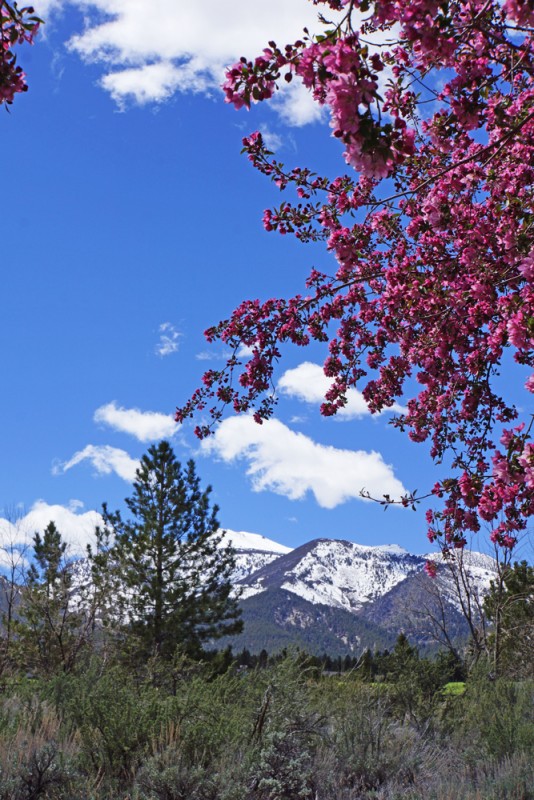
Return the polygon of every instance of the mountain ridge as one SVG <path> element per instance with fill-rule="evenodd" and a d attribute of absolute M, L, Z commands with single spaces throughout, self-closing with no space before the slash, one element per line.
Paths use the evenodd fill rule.
<path fill-rule="evenodd" d="M 294 634 L 294 644 L 304 643 L 310 652 L 317 652 L 328 642 L 331 654 L 353 653 L 370 645 L 371 640 L 389 647 L 399 633 L 404 632 L 420 646 L 431 646 L 433 642 L 432 621 L 442 604 L 453 639 L 467 635 L 467 624 L 461 612 L 461 600 L 454 572 L 460 559 L 470 591 L 479 598 L 485 593 L 494 574 L 495 562 L 487 555 L 469 551 L 452 553 L 447 562 L 438 552 L 424 556 L 411 554 L 399 545 L 366 546 L 344 539 L 316 538 L 284 553 L 271 553 L 266 562 L 254 548 L 258 540 L 242 535 L 240 543 L 246 547 L 237 551 L 236 589 L 241 592 L 240 603 L 245 624 L 244 633 L 228 642 L 235 648 L 245 647 L 253 652 L 260 650 L 268 639 L 274 649 L 284 647 Z M 437 562 L 437 577 L 433 580 L 425 574 L 424 567 L 428 558 Z M 371 626 L 361 634 L 363 625 Z"/>
<path fill-rule="evenodd" d="M 273 652 L 292 643 L 320 655 L 327 649 L 330 655 L 357 654 L 367 647 L 390 647 L 401 631 L 421 647 L 432 646 L 435 637 L 432 620 L 444 615 L 452 638 L 464 638 L 468 632 L 465 619 L 461 612 L 461 599 L 454 571 L 460 559 L 470 588 L 478 606 L 494 574 L 495 563 L 491 557 L 471 551 L 456 551 L 447 561 L 438 552 L 426 556 L 414 555 L 397 545 L 366 546 L 344 539 L 316 538 L 293 549 L 258 534 L 240 531 L 225 530 L 219 547 L 234 545 L 237 563 L 232 577 L 238 593 L 245 626 L 243 635 L 212 643 L 216 648 L 230 643 L 235 650 L 246 648 L 256 653 L 264 648 Z M 88 561 L 80 560 L 72 564 L 76 583 L 83 587 L 91 580 Z M 437 578 L 431 579 L 424 573 L 426 559 L 435 560 L 437 567 Z M 4 592 L 0 591 L 0 612 Z"/>

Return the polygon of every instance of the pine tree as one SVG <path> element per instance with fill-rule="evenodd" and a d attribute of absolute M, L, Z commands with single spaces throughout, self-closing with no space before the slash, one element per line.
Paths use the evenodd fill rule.
<path fill-rule="evenodd" d="M 50 522 L 42 535 L 36 533 L 33 540 L 34 556 L 27 573 L 26 584 L 21 592 L 15 631 L 19 665 L 31 671 L 48 675 L 58 671 L 68 672 L 74 669 L 81 653 L 92 640 L 95 609 L 91 596 L 86 594 L 84 587 L 74 587 L 72 570 L 66 556 L 67 546 L 54 522 Z"/>
<path fill-rule="evenodd" d="M 28 584 L 33 587 L 41 585 L 47 599 L 57 593 L 58 586 L 62 583 L 68 588 L 70 584 L 70 578 L 63 568 L 67 544 L 63 540 L 54 522 L 50 522 L 45 530 L 42 539 L 38 531 L 34 537 L 34 561 L 28 571 Z"/>
<path fill-rule="evenodd" d="M 120 512 L 110 513 L 105 505 L 103 514 L 106 525 L 112 528 L 116 537 L 111 554 L 120 574 L 122 586 L 121 594 L 128 623 L 127 630 L 137 636 L 141 655 L 171 658 L 178 646 L 189 654 L 198 655 L 204 642 L 238 632 L 242 629 L 236 597 L 231 595 L 231 576 L 235 563 L 232 548 L 219 547 L 223 534 L 218 532 L 217 507 L 210 505 L 211 486 L 203 491 L 192 460 L 182 468 L 168 442 L 162 441 L 159 445 L 151 447 L 142 458 L 133 486 L 133 495 L 125 500 L 131 515 L 131 520 L 123 520 Z"/>

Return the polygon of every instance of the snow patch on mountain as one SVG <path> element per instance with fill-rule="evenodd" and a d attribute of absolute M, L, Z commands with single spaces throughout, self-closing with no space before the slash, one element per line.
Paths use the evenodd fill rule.
<path fill-rule="evenodd" d="M 250 576 L 279 557 L 277 554 L 258 551 L 236 551 L 235 558 L 235 568 L 232 574 L 232 582 L 235 584 L 246 580 Z M 258 592 L 254 591 L 248 593 L 242 591 L 240 597 L 244 598 Z"/>
<path fill-rule="evenodd" d="M 281 588 L 288 590 L 315 604 L 319 603 L 352 611 L 356 611 L 362 604 L 370 601 L 386 592 L 409 575 L 421 569 L 423 562 L 400 548 L 376 547 L 367 547 L 344 541 L 320 540 L 313 549 L 309 551 L 288 575 Z"/>
<path fill-rule="evenodd" d="M 497 563 L 492 557 L 481 553 L 464 549 L 450 551 L 446 556 L 441 553 L 432 553 L 426 556 L 427 559 L 435 561 L 439 568 L 437 579 L 442 596 L 454 607 L 461 612 L 463 603 L 469 594 L 471 599 L 480 602 L 489 589 L 491 581 L 497 579 Z"/>
<path fill-rule="evenodd" d="M 283 545 L 262 535 L 243 531 L 235 531 L 225 528 L 220 546 L 232 546 L 237 550 L 250 550 L 276 554 L 285 554 L 290 552 L 292 548 Z"/>
<path fill-rule="evenodd" d="M 396 544 L 390 544 L 388 545 L 383 545 L 371 546 L 372 551 L 376 553 L 382 553 L 390 555 L 394 555 L 403 556 L 409 555 L 408 551 L 402 547 Z"/>
<path fill-rule="evenodd" d="M 242 531 L 235 531 L 225 528 L 220 547 L 231 546 L 235 549 L 235 569 L 232 576 L 233 583 L 239 583 L 245 580 L 252 574 L 281 556 L 291 552 L 290 548 L 259 534 Z M 243 593 L 241 597 L 249 596 Z"/>

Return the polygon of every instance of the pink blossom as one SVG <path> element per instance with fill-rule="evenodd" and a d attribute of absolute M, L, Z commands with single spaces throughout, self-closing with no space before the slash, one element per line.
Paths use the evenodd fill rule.
<path fill-rule="evenodd" d="M 31 44 L 39 29 L 40 20 L 34 13 L 34 9 L 29 6 L 19 10 L 16 4 L 12 5 L 0 0 L 1 35 L 0 40 L 0 103 L 12 104 L 16 94 L 27 90 L 26 75 L 16 63 L 16 56 L 14 52 L 14 46 L 26 42 Z"/>
<path fill-rule="evenodd" d="M 504 362 L 508 372 L 534 367 L 534 230 L 531 221 L 534 216 L 534 53 L 529 32 L 521 28 L 534 23 L 531 0 L 457 0 L 380 0 L 367 9 L 369 24 L 400 40 L 370 55 L 365 40 L 369 31 L 358 16 L 359 1 L 314 0 L 315 5 L 347 10 L 339 29 L 322 39 L 306 38 L 280 49 L 272 43 L 255 60 L 242 59 L 226 74 L 225 97 L 237 107 L 269 99 L 287 77 L 302 81 L 316 102 L 330 111 L 332 132 L 349 167 L 333 177 L 315 174 L 307 167 L 286 167 L 270 155 L 259 133 L 246 138 L 242 144 L 252 164 L 285 192 L 296 190 L 297 203 L 287 200 L 264 214 L 264 228 L 305 241 L 324 242 L 336 265 L 321 272 L 312 268 L 303 295 L 242 303 L 229 318 L 208 330 L 210 340 L 220 339 L 236 353 L 240 345 L 254 346 L 256 355 L 237 373 L 235 360 L 209 378 L 178 413 L 180 420 L 211 405 L 215 423 L 226 406 L 267 419 L 274 411 L 275 372 L 282 345 L 327 344 L 324 370 L 333 383 L 320 411 L 327 416 L 339 411 L 345 392 L 357 386 L 373 413 L 400 401 L 408 410 L 393 424 L 414 442 L 427 442 L 431 459 L 450 468 L 430 491 L 436 505 L 427 515 L 428 537 L 449 549 L 464 547 L 467 531 L 478 531 L 488 521 L 494 526 L 492 540 L 510 549 L 534 512 L 532 436 L 528 413 L 511 400 L 497 377 Z M 420 106 L 412 87 L 419 81 L 429 85 L 444 82 L 433 108 Z M 379 74 L 387 65 L 392 79 L 379 89 Z M 533 374 L 524 387 L 534 393 Z"/>
<path fill-rule="evenodd" d="M 526 280 L 530 281 L 534 281 L 534 254 L 531 254 L 521 262 L 518 267 L 520 272 Z"/>
<path fill-rule="evenodd" d="M 433 579 L 437 577 L 437 566 L 435 560 L 427 560 L 425 563 L 424 570 L 429 577 Z"/>

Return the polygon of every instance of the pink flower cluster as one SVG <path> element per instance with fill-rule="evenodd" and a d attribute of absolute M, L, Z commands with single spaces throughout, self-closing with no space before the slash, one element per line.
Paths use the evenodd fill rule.
<path fill-rule="evenodd" d="M 252 101 L 260 101 L 271 97 L 276 88 L 282 70 L 286 68 L 285 79 L 292 80 L 295 74 L 312 93 L 317 103 L 330 107 L 332 134 L 346 146 L 344 156 L 347 163 L 368 176 L 380 178 L 389 176 L 402 161 L 414 152 L 414 130 L 409 128 L 403 114 L 406 99 L 391 89 L 387 92 L 387 102 L 381 104 L 378 88 L 378 73 L 384 70 L 384 64 L 377 52 L 367 59 L 367 48 L 359 43 L 358 35 L 352 34 L 344 38 L 328 39 L 304 45 L 303 41 L 287 48 L 282 52 L 274 44 L 253 62 L 243 59 L 227 71 L 227 79 L 223 86 L 227 102 L 233 103 L 236 108 L 249 107 Z M 392 114 L 393 122 L 382 123 L 379 118 L 386 110 Z"/>
<path fill-rule="evenodd" d="M 424 570 L 429 577 L 433 579 L 437 576 L 437 566 L 435 560 L 427 560 L 424 567 Z"/>
<path fill-rule="evenodd" d="M 16 5 L 12 6 L 4 0 L 0 0 L 0 103 L 11 104 L 16 94 L 27 90 L 26 77 L 20 66 L 16 65 L 16 57 L 13 51 L 14 46 L 25 42 L 32 43 L 39 27 L 40 21 L 35 15 L 32 7 L 23 8 L 19 10 Z"/>
<path fill-rule="evenodd" d="M 430 456 L 438 463 L 449 463 L 448 473 L 431 491 L 438 505 L 427 517 L 429 538 L 447 549 L 464 547 L 468 533 L 489 525 L 493 542 L 510 550 L 534 513 L 534 449 L 528 401 L 523 412 L 504 393 L 499 374 L 503 360 L 515 361 L 519 382 L 534 393 L 534 46 L 532 3 L 527 0 L 376 0 L 358 34 L 358 1 L 314 0 L 346 12 L 342 24 L 321 40 L 303 39 L 281 50 L 272 41 L 256 62 L 243 59 L 227 74 L 226 98 L 237 106 L 268 98 L 277 90 L 280 79 L 301 79 L 319 103 L 330 107 L 334 135 L 344 144 L 346 161 L 360 174 L 334 177 L 318 176 L 305 167 L 286 169 L 267 149 L 259 133 L 242 142 L 252 164 L 285 191 L 294 187 L 297 200 L 264 212 L 265 229 L 325 243 L 336 263 L 331 276 L 312 269 L 303 295 L 244 303 L 208 333 L 208 338 L 223 340 L 234 352 L 225 369 L 207 374 L 204 385 L 176 415 L 181 420 L 206 407 L 217 421 L 228 404 L 236 411 L 252 410 L 259 421 L 268 417 L 274 408 L 274 372 L 283 342 L 303 346 L 315 340 L 328 346 L 323 369 L 333 382 L 321 409 L 328 416 L 343 407 L 348 389 L 358 385 L 373 413 L 393 405 L 400 397 L 408 411 L 392 423 L 416 442 L 430 442 Z M 377 30 L 400 35 L 396 44 L 371 51 L 365 36 Z M 253 350 L 253 358 L 242 364 L 236 355 L 243 343 Z M 415 96 L 413 86 L 423 87 L 422 100 L 433 99 L 432 113 Z M 414 379 L 419 387 L 407 399 L 403 396 Z M 410 495 L 401 501 L 406 506 L 418 501 Z M 202 436 L 211 432 L 208 424 L 199 431 Z M 382 85 L 384 69 L 392 76 Z"/>

